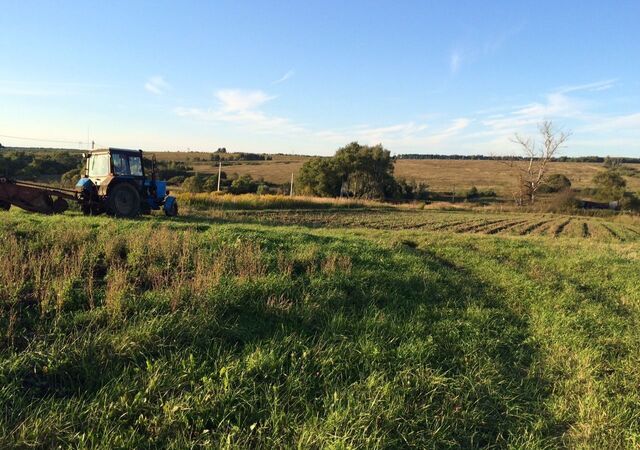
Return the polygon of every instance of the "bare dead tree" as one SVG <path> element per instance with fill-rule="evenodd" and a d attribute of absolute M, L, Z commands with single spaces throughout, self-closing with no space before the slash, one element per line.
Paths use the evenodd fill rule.
<path fill-rule="evenodd" d="M 547 173 L 549 163 L 571 136 L 571 132 L 566 132 L 556 129 L 551 121 L 544 121 L 538 125 L 539 132 L 541 137 L 541 142 L 536 142 L 536 140 L 530 137 L 524 137 L 516 133 L 511 141 L 519 145 L 520 149 L 524 156 L 524 161 L 510 161 L 509 164 L 516 172 L 518 177 L 518 189 L 514 193 L 514 198 L 519 205 L 523 205 L 526 199 L 531 205 L 535 202 L 537 193 L 540 187 L 544 184 Z"/>

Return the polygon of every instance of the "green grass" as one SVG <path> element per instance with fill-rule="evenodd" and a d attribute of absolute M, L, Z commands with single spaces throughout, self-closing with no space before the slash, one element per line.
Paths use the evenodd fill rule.
<path fill-rule="evenodd" d="M 197 446 L 228 448 L 448 448 L 501 447 L 524 448 L 634 448 L 640 445 L 639 370 L 640 249 L 636 243 L 577 238 L 514 237 L 409 228 L 400 216 L 397 227 L 367 228 L 366 211 L 350 229 L 331 229 L 186 218 L 171 220 L 151 218 L 134 221 L 62 216 L 48 217 L 13 212 L 0 215 L 0 284 L 2 347 L 0 359 L 0 447 L 183 448 Z M 370 211 L 369 219 L 375 223 L 378 212 Z"/>

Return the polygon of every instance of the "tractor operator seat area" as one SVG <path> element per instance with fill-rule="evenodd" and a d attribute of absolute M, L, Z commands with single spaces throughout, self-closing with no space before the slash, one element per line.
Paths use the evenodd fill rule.
<path fill-rule="evenodd" d="M 88 176 L 91 178 L 102 178 L 109 175 L 122 176 L 133 176 L 140 177 L 144 176 L 141 156 L 137 155 L 129 155 L 122 153 L 114 153 L 109 154 L 107 153 L 93 155 L 89 158 L 88 169 Z"/>
<path fill-rule="evenodd" d="M 136 155 L 128 155 L 117 153 L 113 153 L 112 155 L 114 175 L 121 176 L 125 175 L 136 176 L 143 176 L 142 164 L 141 157 Z"/>

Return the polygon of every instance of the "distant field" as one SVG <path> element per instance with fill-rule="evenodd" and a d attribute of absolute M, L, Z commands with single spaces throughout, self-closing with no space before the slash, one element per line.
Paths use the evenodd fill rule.
<path fill-rule="evenodd" d="M 499 161 L 483 160 L 397 160 L 395 168 L 396 177 L 426 182 L 432 190 L 440 192 L 449 192 L 455 189 L 458 192 L 462 192 L 475 185 L 478 189 L 493 189 L 501 195 L 509 196 L 513 190 L 515 178 L 509 167 Z M 256 161 L 237 163 L 223 163 L 223 170 L 229 175 L 235 173 L 239 175 L 249 174 L 256 179 L 263 178 L 267 181 L 279 184 L 289 182 L 292 173 L 296 175 L 308 157 L 300 156 L 281 156 L 275 156 L 273 161 Z M 555 162 L 550 165 L 549 173 L 560 173 L 569 177 L 575 188 L 583 188 L 591 186 L 591 180 L 596 173 L 604 169 L 601 163 Z M 217 162 L 200 162 L 191 160 L 190 163 L 196 171 L 205 174 L 217 173 Z M 640 176 L 626 177 L 629 191 L 640 191 Z M 162 155 L 167 158 L 185 158 L 185 152 Z M 628 164 L 628 166 L 640 170 L 640 164 Z"/>

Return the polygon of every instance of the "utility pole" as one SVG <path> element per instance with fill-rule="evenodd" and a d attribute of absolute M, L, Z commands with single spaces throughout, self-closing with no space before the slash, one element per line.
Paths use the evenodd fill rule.
<path fill-rule="evenodd" d="M 219 167 L 217 183 L 217 189 L 218 193 L 220 191 L 221 175 L 221 166 L 222 162 L 220 159 L 219 163 Z"/>
<path fill-rule="evenodd" d="M 294 179 L 294 175 L 292 172 L 291 176 L 290 191 L 290 197 L 293 197 L 293 187 Z"/>

